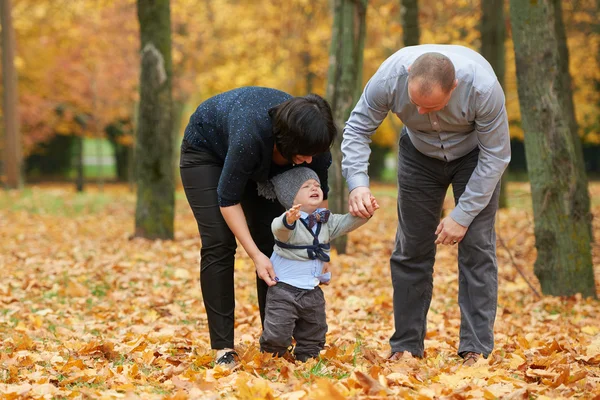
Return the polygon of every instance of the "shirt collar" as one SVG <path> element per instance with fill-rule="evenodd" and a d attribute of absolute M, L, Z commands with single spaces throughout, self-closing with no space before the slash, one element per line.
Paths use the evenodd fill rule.
<path fill-rule="evenodd" d="M 302 219 L 306 219 L 309 215 L 309 214 L 303 211 L 300 211 L 300 218 Z M 326 210 L 326 208 L 318 208 L 314 211 L 319 212 L 323 210 Z"/>

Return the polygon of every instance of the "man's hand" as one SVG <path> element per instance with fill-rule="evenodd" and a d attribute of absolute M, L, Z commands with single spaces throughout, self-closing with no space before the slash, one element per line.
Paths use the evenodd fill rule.
<path fill-rule="evenodd" d="M 460 242 L 463 238 L 466 233 L 468 228 L 460 225 L 449 216 L 441 221 L 436 230 L 435 233 L 437 237 L 435 244 L 454 245 Z"/>
<path fill-rule="evenodd" d="M 266 282 L 268 286 L 273 286 L 277 283 L 275 273 L 272 264 L 270 260 L 267 256 L 260 252 L 253 260 L 256 270 L 258 276 Z"/>
<path fill-rule="evenodd" d="M 350 192 L 349 197 L 348 203 L 349 207 L 349 211 L 351 215 L 360 217 L 364 218 L 368 218 L 372 216 L 375 210 L 373 203 L 374 200 L 376 202 L 370 191 L 369 187 L 357 187 Z"/>
<path fill-rule="evenodd" d="M 300 210 L 301 204 L 296 204 L 286 212 L 286 221 L 288 225 L 293 225 L 300 217 Z"/>

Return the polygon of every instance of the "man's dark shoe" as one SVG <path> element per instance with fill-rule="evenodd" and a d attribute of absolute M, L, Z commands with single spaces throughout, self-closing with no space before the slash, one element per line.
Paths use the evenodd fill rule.
<path fill-rule="evenodd" d="M 471 366 L 475 364 L 479 359 L 480 355 L 479 353 L 472 352 L 468 352 L 463 355 L 463 365 L 466 366 Z"/>
<path fill-rule="evenodd" d="M 402 359 L 409 359 L 414 357 L 410 352 L 406 351 L 404 352 L 392 352 L 388 358 L 386 359 L 389 361 L 398 361 Z"/>

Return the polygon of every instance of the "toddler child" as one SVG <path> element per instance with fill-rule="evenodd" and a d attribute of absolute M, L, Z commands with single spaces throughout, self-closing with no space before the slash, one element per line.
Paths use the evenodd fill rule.
<path fill-rule="evenodd" d="M 319 208 L 323 200 L 323 194 L 317 174 L 307 167 L 296 167 L 271 178 L 272 190 L 279 201 L 287 210 L 283 215 L 274 219 L 272 223 L 272 231 L 275 237 L 274 251 L 271 260 L 275 272 L 277 284 L 268 288 L 266 303 L 264 326 L 260 341 L 261 351 L 283 356 L 287 351 L 294 337 L 296 343 L 294 354 L 295 358 L 303 362 L 311 358 L 317 358 L 324 347 L 327 329 L 324 294 L 318 284 L 330 282 L 330 273 L 323 274 L 323 264 L 329 261 L 330 241 L 337 237 L 348 233 L 366 223 L 367 219 L 353 216 L 349 214 L 334 214 L 323 208 Z M 375 209 L 379 208 L 375 198 L 370 198 Z"/>

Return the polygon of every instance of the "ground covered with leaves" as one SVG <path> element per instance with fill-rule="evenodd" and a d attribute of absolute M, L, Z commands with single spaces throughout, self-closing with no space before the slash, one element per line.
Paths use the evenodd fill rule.
<path fill-rule="evenodd" d="M 299 365 L 258 352 L 260 326 L 252 264 L 241 249 L 236 260 L 236 341 L 242 362 L 232 371 L 212 367 L 214 355 L 209 346 L 206 318 L 199 287 L 199 238 L 195 222 L 182 193 L 177 196 L 176 238 L 173 242 L 132 239 L 135 196 L 124 187 L 106 186 L 101 194 L 95 188 L 76 196 L 71 186 L 32 187 L 18 192 L 0 193 L 0 370 L 0 398 L 169 398 L 173 399 L 237 397 L 243 399 L 375 398 L 388 396 L 411 399 L 522 398 L 600 398 L 600 302 L 575 296 L 570 298 L 537 297 L 538 285 L 532 270 L 535 254 L 532 216 L 527 184 L 512 184 L 509 209 L 498 214 L 499 295 L 495 350 L 487 360 L 482 359 L 472 367 L 463 367 L 457 354 L 460 315 L 457 300 L 457 250 L 449 247 L 439 248 L 435 270 L 434 297 L 429 314 L 425 358 L 387 362 L 388 340 L 393 330 L 392 293 L 388 263 L 395 232 L 394 187 L 375 187 L 381 209 L 367 225 L 350 235 L 348 254 L 332 257 L 333 283 L 324 288 L 330 329 L 321 359 Z M 594 202 L 596 244 L 594 248 L 597 288 L 600 281 L 600 203 Z M 591 184 L 592 198 L 600 198 L 600 184 Z"/>

